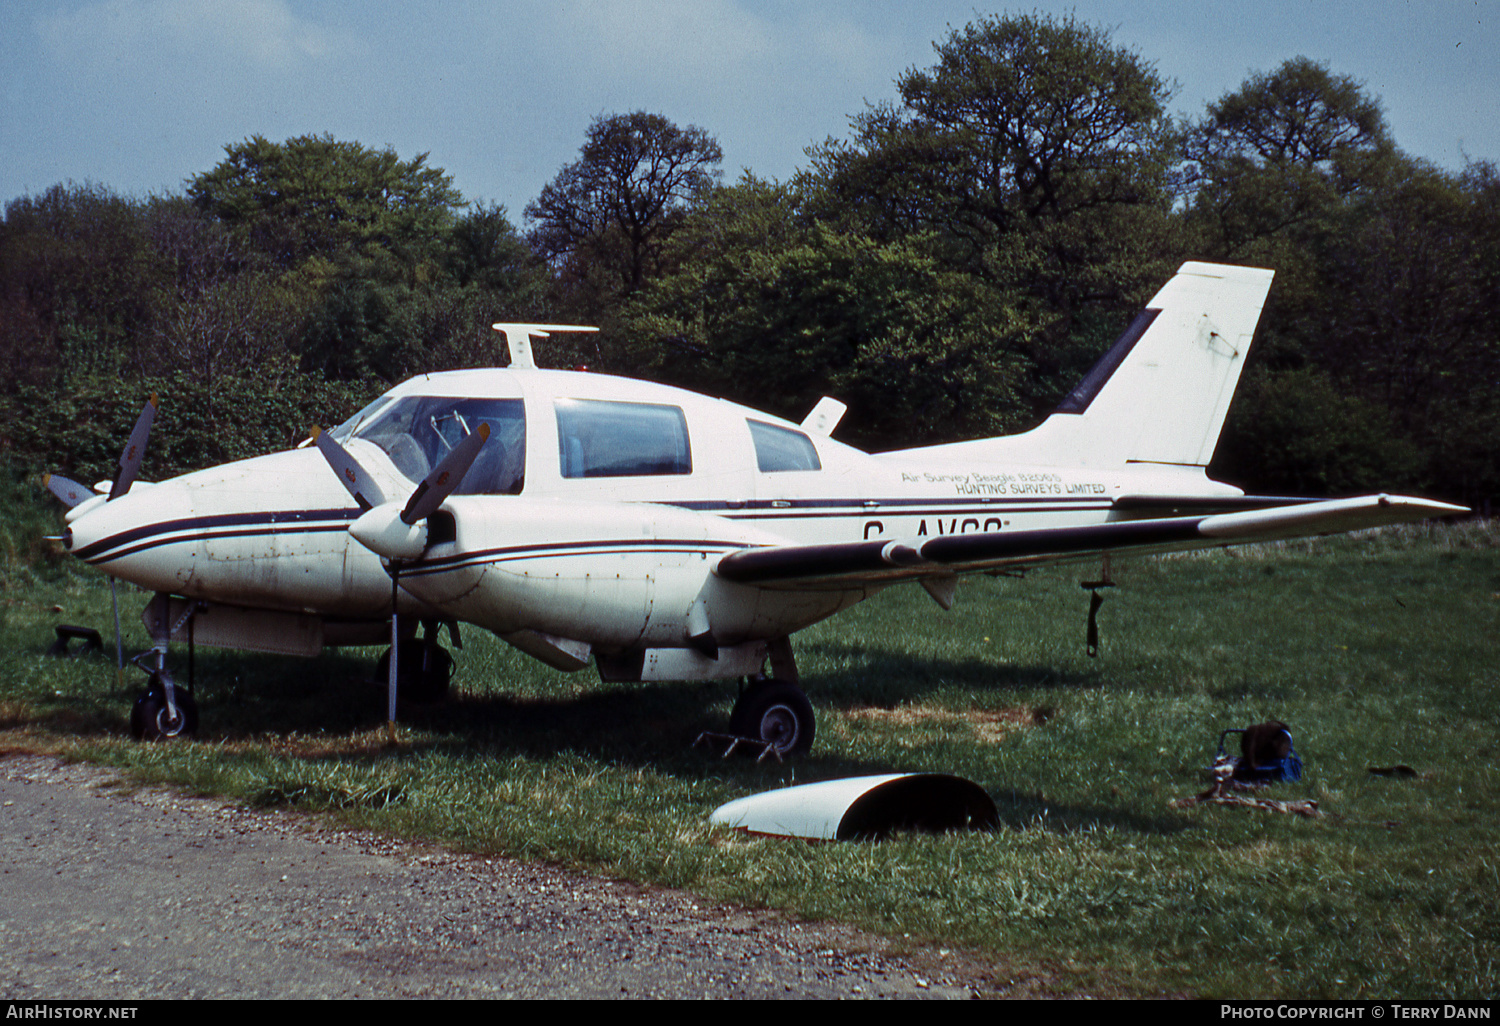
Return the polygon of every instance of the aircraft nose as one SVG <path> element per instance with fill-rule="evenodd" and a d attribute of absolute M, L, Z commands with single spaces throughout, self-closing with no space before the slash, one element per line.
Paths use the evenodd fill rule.
<path fill-rule="evenodd" d="M 108 564 L 128 554 L 149 539 L 156 527 L 169 518 L 163 500 L 169 498 L 159 486 L 148 489 L 136 489 L 109 502 L 101 502 L 70 521 L 64 535 L 64 544 L 75 556 L 94 565 Z"/>

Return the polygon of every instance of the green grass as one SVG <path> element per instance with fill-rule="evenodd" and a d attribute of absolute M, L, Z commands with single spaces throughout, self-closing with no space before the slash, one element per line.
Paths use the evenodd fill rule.
<path fill-rule="evenodd" d="M 820 715 L 813 754 L 787 766 L 758 765 L 689 747 L 699 730 L 723 728 L 734 698 L 733 684 L 601 685 L 592 674 L 558 675 L 469 628 L 452 699 L 444 708 L 406 712 L 398 747 L 385 741 L 383 690 L 368 681 L 375 650 L 296 660 L 199 650 L 200 740 L 143 746 L 125 738 L 137 670 L 118 685 L 111 657 L 44 658 L 56 622 L 90 623 L 110 635 L 109 590 L 97 579 L 22 553 L 2 578 L 7 651 L 0 659 L 0 744 L 106 763 L 136 776 L 468 849 L 554 862 L 969 950 L 1041 977 L 1048 992 L 1326 998 L 1491 996 L 1500 982 L 1500 710 L 1496 703 L 1500 527 L 1474 523 L 1120 564 L 1101 614 L 1101 657 L 1084 654 L 1086 595 L 1076 583 L 1098 567 L 964 582 L 954 611 L 945 614 L 918 588 L 895 589 L 793 639 L 806 688 Z M 828 845 L 745 836 L 707 826 L 706 815 L 724 800 L 790 783 L 901 770 L 957 773 L 981 784 L 999 805 L 999 831 Z M 1172 807 L 1203 788 L 1220 730 L 1273 717 L 1289 723 L 1306 770 L 1302 783 L 1273 787 L 1271 797 L 1317 800 L 1324 815 L 1313 819 L 1218 806 Z M 122 590 L 129 641 L 145 647 L 138 613 L 147 596 Z M 1410 779 L 1369 773 L 1399 762 L 1418 771 Z"/>

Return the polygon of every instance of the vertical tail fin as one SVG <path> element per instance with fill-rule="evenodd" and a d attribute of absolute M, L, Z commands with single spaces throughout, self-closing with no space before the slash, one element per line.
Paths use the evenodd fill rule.
<path fill-rule="evenodd" d="M 1270 270 L 1189 262 L 1154 296 L 1145 309 L 1044 423 L 1024 434 L 922 450 L 931 456 L 1013 460 L 1024 463 L 1108 467 L 1139 462 L 1204 468 L 1211 459 L 1274 273 Z"/>
<path fill-rule="evenodd" d="M 1055 431 L 1068 437 L 1068 448 L 1094 463 L 1144 462 L 1205 467 L 1211 459 L 1274 273 L 1267 270 L 1187 262 L 1044 424 L 1044 428 L 1062 418 Z"/>

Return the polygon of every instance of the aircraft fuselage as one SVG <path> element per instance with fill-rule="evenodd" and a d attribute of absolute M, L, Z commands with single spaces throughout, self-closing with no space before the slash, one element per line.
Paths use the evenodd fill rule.
<path fill-rule="evenodd" d="M 693 648 L 692 639 L 711 629 L 714 644 L 729 647 L 790 634 L 880 590 L 878 585 L 792 590 L 736 584 L 712 572 L 723 555 L 752 546 L 824 544 L 1092 524 L 1118 517 L 1113 500 L 1124 492 L 1152 491 L 1152 469 L 1133 473 L 1021 466 L 932 456 L 868 455 L 801 426 L 731 403 L 664 386 L 579 372 L 491 369 L 426 375 L 394 388 L 341 431 L 342 440 L 389 495 L 406 495 L 443 449 L 441 433 L 498 410 L 509 418 L 510 436 L 486 443 L 512 465 L 497 480 L 507 493 L 453 494 L 442 507 L 450 538 L 433 528 L 425 553 L 401 571 L 400 612 L 476 623 L 507 639 L 528 631 L 610 652 L 644 648 Z M 145 588 L 217 603 L 355 621 L 388 617 L 392 587 L 380 557 L 348 532 L 363 512 L 315 449 L 306 446 L 147 484 L 112 502 L 93 500 L 70 513 L 70 547 L 81 559 Z M 1240 493 L 1197 476 L 1168 472 L 1177 493 L 1186 479 L 1203 496 Z M 414 411 L 391 432 L 379 428 L 404 399 Z M 475 399 L 510 404 L 489 410 Z"/>

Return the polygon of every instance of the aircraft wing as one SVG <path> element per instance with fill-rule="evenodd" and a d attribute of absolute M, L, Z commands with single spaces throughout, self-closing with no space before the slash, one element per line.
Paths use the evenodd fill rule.
<path fill-rule="evenodd" d="M 1465 507 L 1409 497 L 1374 495 L 1220 514 L 1114 521 L 1092 525 L 813 545 L 766 546 L 744 549 L 725 556 L 716 567 L 719 576 L 735 582 L 793 589 L 835 588 L 864 583 L 886 583 L 989 570 L 1016 569 L 1058 563 L 1090 560 L 1104 553 L 1149 554 L 1331 534 L 1467 512 Z"/>

